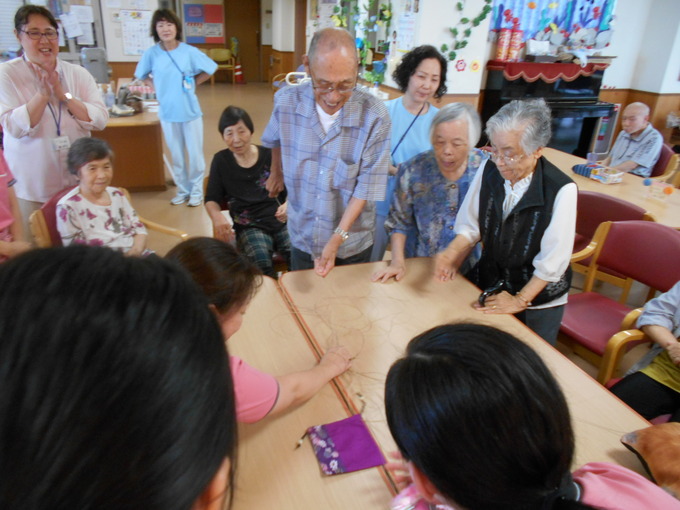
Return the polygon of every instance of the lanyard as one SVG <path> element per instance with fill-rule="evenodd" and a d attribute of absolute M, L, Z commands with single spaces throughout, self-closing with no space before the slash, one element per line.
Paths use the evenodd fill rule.
<path fill-rule="evenodd" d="M 164 45 L 161 44 L 161 46 L 169 57 L 174 65 L 177 69 L 182 77 L 184 78 L 184 74 L 170 53 L 171 52 L 167 50 Z"/>
<path fill-rule="evenodd" d="M 47 105 L 50 111 L 55 122 L 57 132 L 57 136 L 61 136 L 60 127 L 62 115 L 62 104 L 63 103 L 59 102 L 59 113 L 58 117 L 57 117 L 51 104 L 49 102 Z"/>
<path fill-rule="evenodd" d="M 401 137 L 396 145 L 392 151 L 390 156 L 393 157 L 396 151 L 402 142 L 409 131 L 424 109 L 425 104 L 424 102 L 419 111 L 414 118 L 404 133 Z"/>

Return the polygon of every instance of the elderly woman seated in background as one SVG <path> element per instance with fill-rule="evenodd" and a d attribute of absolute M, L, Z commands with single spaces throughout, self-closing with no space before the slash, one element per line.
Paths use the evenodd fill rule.
<path fill-rule="evenodd" d="M 447 61 L 436 48 L 430 45 L 421 45 L 406 53 L 391 75 L 404 96 L 385 102 L 392 122 L 391 135 L 391 162 L 386 199 L 376 204 L 376 228 L 371 260 L 376 261 L 383 259 L 388 240 L 388 235 L 384 227 L 395 191 L 397 166 L 424 151 L 431 149 L 430 125 L 434 117 L 439 110 L 429 102 L 432 98 L 440 99 L 446 92 Z"/>
<path fill-rule="evenodd" d="M 433 256 L 448 246 L 455 236 L 454 224 L 459 207 L 466 195 L 473 179 L 484 160 L 483 152 L 473 147 L 480 137 L 481 127 L 479 116 L 472 106 L 462 103 L 453 103 L 443 107 L 433 119 L 430 133 L 433 149 L 417 155 L 401 165 L 398 175 L 396 193 L 384 228 L 391 234 L 391 250 L 392 260 L 387 268 L 374 273 L 372 280 L 384 282 L 393 277 L 398 281 L 403 278 L 405 271 L 405 258 L 419 256 L 428 257 Z M 415 241 L 412 246 L 406 246 L 408 232 L 414 232 Z"/>
<path fill-rule="evenodd" d="M 78 177 L 79 185 L 62 197 L 57 204 L 57 228 L 65 246 L 75 243 L 96 246 L 104 246 L 121 251 L 129 255 L 144 255 L 147 238 L 146 229 L 122 191 L 110 186 L 113 176 L 113 151 L 104 140 L 93 138 L 81 138 L 74 143 L 69 150 L 67 160 L 69 171 Z"/>
<path fill-rule="evenodd" d="M 183 271 L 158 258 L 126 257 L 112 250 L 82 246 L 31 251 L 0 265 L 0 447 L 0 509 L 9 510 L 48 508 L 215 510 L 222 509 L 229 490 L 236 447 L 236 428 L 233 387 L 226 348 L 217 323 L 204 297 Z"/>
<path fill-rule="evenodd" d="M 551 138 L 551 112 L 543 99 L 512 102 L 502 107 L 487 123 L 486 130 L 493 149 L 491 159 L 477 175 L 459 211 L 455 226 L 456 236 L 449 246 L 436 257 L 435 277 L 443 281 L 453 278 L 467 255 L 479 240 L 483 246 L 480 260 L 466 276 L 484 291 L 476 308 L 486 313 L 511 313 L 551 344 L 555 344 L 571 281 L 570 258 L 573 247 L 576 213 L 577 188 L 571 179 L 540 154 Z"/>

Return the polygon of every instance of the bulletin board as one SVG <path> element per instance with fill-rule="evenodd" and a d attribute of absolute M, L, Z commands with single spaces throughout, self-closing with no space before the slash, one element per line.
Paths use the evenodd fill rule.
<path fill-rule="evenodd" d="M 183 8 L 184 16 L 184 30 L 187 43 L 198 44 L 225 44 L 224 25 L 224 10 L 223 5 L 211 4 L 197 4 L 184 4 Z"/>
<path fill-rule="evenodd" d="M 105 37 L 108 60 L 112 62 L 138 62 L 143 51 L 155 44 L 150 34 L 150 24 L 153 13 L 159 6 L 159 0 L 92 0 L 101 2 L 102 21 Z"/>

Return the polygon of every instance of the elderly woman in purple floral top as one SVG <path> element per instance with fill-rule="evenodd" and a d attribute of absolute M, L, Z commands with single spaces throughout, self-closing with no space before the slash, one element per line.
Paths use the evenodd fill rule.
<path fill-rule="evenodd" d="M 386 230 L 391 236 L 391 261 L 387 267 L 374 273 L 371 280 L 385 282 L 394 277 L 398 282 L 405 274 L 405 257 L 431 257 L 447 246 L 455 236 L 454 225 L 457 213 L 473 178 L 485 158 L 482 152 L 474 147 L 480 136 L 481 126 L 479 116 L 472 106 L 464 103 L 453 103 L 443 107 L 433 119 L 430 130 L 433 149 L 417 155 L 401 165 L 397 178 L 397 187 L 385 225 Z"/>
<path fill-rule="evenodd" d="M 110 185 L 113 175 L 113 152 L 107 143 L 100 139 L 86 137 L 76 140 L 70 148 L 67 158 L 69 172 L 78 176 L 79 185 L 62 197 L 57 204 L 57 227 L 64 245 L 74 243 L 109 247 L 123 252 L 129 255 L 141 255 L 146 254 L 147 231 L 122 191 Z"/>

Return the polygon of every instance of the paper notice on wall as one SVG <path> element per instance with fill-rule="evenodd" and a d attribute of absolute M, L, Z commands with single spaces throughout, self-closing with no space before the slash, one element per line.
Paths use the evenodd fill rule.
<path fill-rule="evenodd" d="M 404 13 L 398 18 L 397 31 L 397 50 L 406 52 L 411 50 L 414 46 L 415 38 L 415 31 L 416 17 L 411 13 Z"/>
<path fill-rule="evenodd" d="M 223 37 L 223 23 L 204 23 L 204 33 L 205 37 Z"/>
<path fill-rule="evenodd" d="M 60 17 L 67 38 L 73 38 L 78 37 L 84 35 L 83 33 L 77 17 L 74 13 L 63 13 Z"/>
<path fill-rule="evenodd" d="M 70 5 L 70 13 L 75 15 L 80 23 L 94 23 L 94 17 L 93 10 L 91 6 L 83 5 Z"/>
<path fill-rule="evenodd" d="M 92 23 L 81 23 L 80 25 L 84 35 L 77 37 L 77 43 L 80 45 L 94 45 L 95 43 L 93 25 Z"/>
<path fill-rule="evenodd" d="M 120 19 L 122 27 L 123 51 L 124 55 L 139 55 L 143 54 L 145 50 L 154 45 L 154 42 L 149 33 L 149 28 L 151 21 L 152 11 L 128 10 L 120 10 Z"/>

